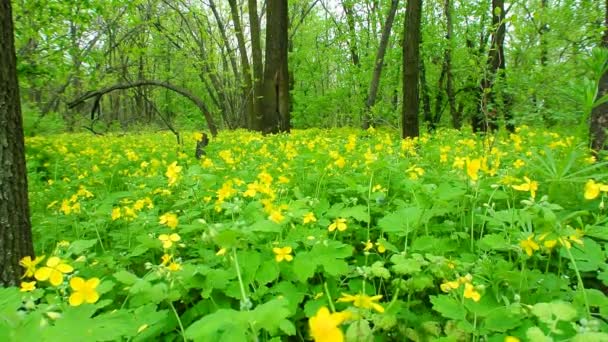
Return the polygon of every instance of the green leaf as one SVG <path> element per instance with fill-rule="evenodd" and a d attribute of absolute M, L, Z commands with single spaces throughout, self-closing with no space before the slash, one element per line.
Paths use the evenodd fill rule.
<path fill-rule="evenodd" d="M 92 239 L 90 240 L 77 240 L 72 242 L 69 247 L 68 251 L 75 255 L 82 255 L 84 251 L 85 251 L 97 244 L 98 239 Z"/>
<path fill-rule="evenodd" d="M 521 325 L 522 320 L 520 315 L 514 314 L 505 307 L 500 307 L 490 312 L 490 314 L 483 320 L 483 327 L 491 331 L 501 332 L 505 332 L 509 330 L 514 329 Z"/>
<path fill-rule="evenodd" d="M 281 324 L 290 315 L 290 311 L 287 307 L 288 303 L 286 299 L 275 299 L 257 306 L 255 309 L 248 313 L 249 321 L 250 325 L 256 328 L 264 329 L 272 335 L 275 335 Z"/>
<path fill-rule="evenodd" d="M 419 223 L 422 213 L 421 209 L 418 207 L 407 207 L 385 216 L 377 222 L 379 226 L 385 233 L 394 233 L 400 235 L 405 235 L 416 229 Z"/>
<path fill-rule="evenodd" d="M 466 316 L 466 312 L 462 304 L 455 299 L 446 295 L 442 295 L 438 296 L 431 296 L 431 301 L 434 310 L 440 313 L 445 317 L 450 319 L 459 320 L 464 320 Z"/>
<path fill-rule="evenodd" d="M 340 211 L 338 216 L 343 217 L 351 217 L 358 221 L 367 222 L 369 221 L 368 209 L 367 207 L 362 205 L 357 205 L 359 206 L 356 206 L 345 208 Z"/>
<path fill-rule="evenodd" d="M 277 279 L 279 275 L 279 268 L 278 263 L 274 260 L 268 260 L 263 262 L 261 266 L 257 271 L 255 275 L 256 281 L 262 284 L 266 284 L 271 282 Z"/>
<path fill-rule="evenodd" d="M 7 288 L 0 288 L 0 316 L 8 315 L 10 316 L 15 314 L 21 305 L 21 294 L 18 288 L 14 287 Z"/>
<path fill-rule="evenodd" d="M 422 267 L 421 261 L 403 256 L 403 255 L 396 254 L 391 257 L 391 261 L 393 264 L 392 268 L 397 274 L 408 275 L 414 274 L 420 272 Z"/>
<path fill-rule="evenodd" d="M 307 252 L 299 252 L 294 258 L 293 266 L 293 270 L 297 277 L 300 282 L 306 282 L 308 278 L 313 277 L 317 265 L 311 257 L 311 253 Z"/>
<path fill-rule="evenodd" d="M 539 318 L 539 320 L 549 325 L 550 325 L 556 320 L 564 321 L 568 322 L 574 320 L 577 316 L 577 312 L 575 307 L 571 304 L 566 302 L 560 301 L 554 301 L 550 303 L 539 303 L 535 304 L 532 308 L 532 313 Z"/>
<path fill-rule="evenodd" d="M 345 335 L 346 337 L 346 341 L 353 342 L 370 342 L 374 340 L 373 336 L 374 337 L 368 321 L 363 319 L 359 319 L 351 324 L 347 330 Z"/>
<path fill-rule="evenodd" d="M 186 338 L 197 341 L 220 341 L 223 333 L 227 331 L 232 331 L 232 334 L 245 337 L 248 327 L 246 312 L 241 312 L 230 309 L 220 309 L 217 311 L 207 315 L 191 324 L 185 331 Z M 245 338 L 241 340 L 247 340 Z"/>
<path fill-rule="evenodd" d="M 113 277 L 120 282 L 126 285 L 133 285 L 140 278 L 136 276 L 136 275 L 125 270 L 121 270 L 113 274 Z"/>
<path fill-rule="evenodd" d="M 258 232 L 277 233 L 281 232 L 282 228 L 282 226 L 269 220 L 260 220 L 249 226 L 246 230 L 252 232 Z"/>

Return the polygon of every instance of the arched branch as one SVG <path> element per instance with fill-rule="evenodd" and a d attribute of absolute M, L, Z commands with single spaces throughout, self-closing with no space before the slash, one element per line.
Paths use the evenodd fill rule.
<path fill-rule="evenodd" d="M 145 86 L 157 86 L 171 90 L 191 100 L 201 111 L 207 123 L 207 125 L 212 136 L 217 136 L 217 128 L 205 103 L 198 97 L 194 95 L 186 89 L 166 82 L 154 80 L 142 80 L 128 83 L 121 83 L 97 90 L 88 92 L 76 99 L 68 103 L 68 107 L 72 108 L 84 102 L 90 98 L 95 98 L 97 103 L 102 96 L 113 91 Z"/>

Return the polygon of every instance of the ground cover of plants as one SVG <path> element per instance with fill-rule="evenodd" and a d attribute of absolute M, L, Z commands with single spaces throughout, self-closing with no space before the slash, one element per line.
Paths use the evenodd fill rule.
<path fill-rule="evenodd" d="M 607 163 L 591 154 L 580 139 L 523 126 L 514 133 L 483 137 L 447 129 L 413 140 L 400 140 L 396 131 L 367 129 L 297 130 L 288 135 L 264 136 L 246 131 L 223 132 L 211 141 L 201 161 L 192 156 L 199 133 L 186 134 L 181 148 L 169 132 L 98 136 L 74 134 L 27 138 L 26 143 L 32 220 L 37 257 L 23 259 L 24 277 L 20 288 L 0 289 L 0 341 L 188 340 L 201 341 L 433 341 L 604 341 L 608 339 L 608 268 L 606 264 L 608 234 L 605 201 L 608 185 Z"/>

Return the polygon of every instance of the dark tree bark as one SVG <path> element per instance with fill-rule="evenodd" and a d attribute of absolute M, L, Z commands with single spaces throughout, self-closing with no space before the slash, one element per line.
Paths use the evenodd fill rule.
<path fill-rule="evenodd" d="M 369 128 L 371 119 L 371 109 L 375 103 L 379 86 L 382 71 L 384 63 L 384 58 L 390 37 L 391 31 L 399 1 L 400 0 L 392 0 L 388 15 L 383 30 L 375 61 L 374 69 L 367 99 L 365 105 L 366 105 L 362 125 L 363 130 Z"/>
<path fill-rule="evenodd" d="M 421 94 L 421 101 L 422 105 L 423 119 L 427 126 L 428 131 L 433 131 L 435 128 L 435 124 L 431 109 L 431 104 L 429 87 L 426 78 L 426 64 L 423 58 L 420 58 L 419 65 L 419 86 Z M 442 89 L 438 89 L 439 94 Z"/>
<path fill-rule="evenodd" d="M 217 128 L 209 110 L 205 104 L 201 99 L 182 87 L 179 87 L 166 82 L 151 80 L 144 80 L 130 83 L 124 83 L 118 84 L 98 90 L 87 92 L 80 97 L 68 103 L 68 107 L 72 108 L 91 98 L 95 98 L 95 102 L 93 106 L 92 115 L 94 115 L 96 109 L 99 105 L 99 101 L 104 94 L 112 92 L 116 90 L 131 89 L 129 88 L 148 86 L 159 86 L 176 92 L 192 101 L 201 111 L 206 119 L 207 125 L 212 136 L 217 136 Z"/>
<path fill-rule="evenodd" d="M 456 105 L 453 74 L 452 69 L 453 34 L 452 9 L 451 0 L 445 0 L 444 5 L 444 13 L 446 17 L 446 38 L 448 46 L 444 54 L 444 61 L 446 69 L 446 92 L 448 99 L 448 103 L 452 120 L 452 126 L 457 129 L 460 129 L 462 125 L 462 116 Z"/>
<path fill-rule="evenodd" d="M 606 150 L 606 131 L 608 128 L 608 103 L 604 103 L 596 107 L 592 110 L 590 122 L 590 128 L 591 146 L 594 151 L 598 152 L 602 150 Z M 608 93 L 608 70 L 601 77 L 598 87 L 598 99 Z M 602 40 L 602 48 L 608 48 L 608 0 L 604 2 L 606 6 L 605 13 L 605 28 Z"/>
<path fill-rule="evenodd" d="M 243 91 L 243 95 L 246 105 L 246 118 L 247 128 L 251 129 L 255 128 L 253 124 L 255 119 L 254 112 L 253 81 L 252 82 L 251 67 L 248 58 L 247 49 L 236 0 L 229 0 L 230 9 L 236 35 L 240 57 L 243 77 L 244 78 Z"/>
<path fill-rule="evenodd" d="M 266 21 L 267 25 L 266 34 L 266 51 L 265 55 L 263 105 L 263 125 L 262 132 L 267 133 L 290 132 L 290 111 L 288 56 L 288 7 L 287 0 L 273 0 L 267 4 Z"/>
<path fill-rule="evenodd" d="M 356 38 L 357 37 L 355 25 L 355 20 L 353 11 L 353 7 L 352 3 L 348 0 L 342 0 L 341 3 L 346 16 L 348 26 L 349 30 L 349 44 L 352 62 L 354 66 L 359 67 L 360 64 L 359 55 Z"/>
<path fill-rule="evenodd" d="M 504 78 L 504 71 L 506 67 L 504 52 L 504 41 L 506 33 L 505 13 L 504 0 L 492 0 L 492 25 L 493 29 L 490 49 L 488 53 L 487 68 L 486 73 L 481 83 L 482 94 L 480 103 L 479 114 L 473 117 L 473 129 L 475 132 L 482 131 L 484 132 L 498 130 L 498 114 L 501 110 L 505 115 L 508 130 L 512 131 L 515 128 L 508 122 L 510 117 L 506 108 L 499 109 L 496 100 L 496 90 L 494 86 L 499 78 Z M 505 103 L 510 102 L 506 99 Z"/>
<path fill-rule="evenodd" d="M 263 96 L 263 72 L 261 40 L 261 33 L 258 13 L 257 10 L 257 0 L 249 0 L 248 3 L 252 52 L 253 80 L 253 107 L 254 115 L 252 125 L 250 128 L 258 131 L 262 129 L 263 113 L 263 108 L 262 104 Z"/>
<path fill-rule="evenodd" d="M 29 210 L 27 176 L 25 161 L 24 142 L 19 90 L 16 67 L 11 0 L 0 0 L 0 56 L 0 286 L 18 285 L 23 271 L 19 265 L 19 260 L 26 256 L 34 257 Z"/>
<path fill-rule="evenodd" d="M 419 136 L 419 124 L 418 120 L 419 104 L 419 89 L 418 85 L 419 79 L 419 65 L 420 55 L 419 51 L 421 36 L 421 22 L 422 0 L 408 0 L 404 38 L 403 51 L 403 98 L 402 121 L 402 138 Z"/>

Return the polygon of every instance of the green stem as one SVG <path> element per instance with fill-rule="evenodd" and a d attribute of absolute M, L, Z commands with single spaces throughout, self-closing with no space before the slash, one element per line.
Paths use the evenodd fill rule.
<path fill-rule="evenodd" d="M 578 285 L 580 289 L 582 292 L 583 298 L 585 305 L 587 317 L 587 319 L 590 319 L 591 317 L 590 307 L 587 296 L 581 276 L 578 267 L 570 250 L 570 248 L 566 248 L 566 250 L 571 261 L 577 277 L 578 281 Z"/>
<path fill-rule="evenodd" d="M 233 257 L 234 259 L 237 276 L 239 283 L 242 300 L 241 311 L 244 307 L 247 311 L 251 308 L 251 302 L 246 294 L 244 285 L 240 270 L 240 267 L 238 261 L 236 250 L 236 248 L 233 248 Z"/>
<path fill-rule="evenodd" d="M 329 291 L 327 284 L 327 282 L 324 282 L 324 290 L 326 295 L 328 299 L 329 305 L 331 309 L 332 312 L 336 312 L 335 305 L 334 307 L 333 300 Z"/>
<path fill-rule="evenodd" d="M 167 300 L 175 316 L 181 331 L 181 336 L 182 334 L 183 341 L 187 341 L 185 335 L 185 330 L 183 326 L 182 322 L 174 306 L 171 301 Z"/>

